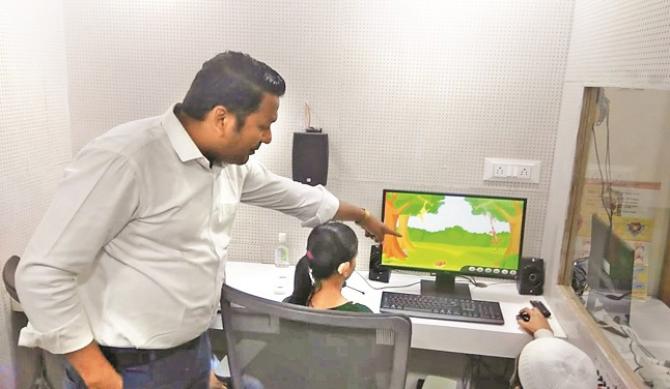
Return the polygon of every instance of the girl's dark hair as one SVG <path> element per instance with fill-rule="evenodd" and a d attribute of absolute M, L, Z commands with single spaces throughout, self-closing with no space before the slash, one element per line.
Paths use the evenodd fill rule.
<path fill-rule="evenodd" d="M 253 58 L 246 54 L 230 51 L 226 51 L 205 62 L 193 81 L 191 86 L 179 108 L 191 117 L 198 120 L 203 120 L 205 114 L 218 105 L 222 105 L 236 115 L 240 129 L 249 114 L 257 110 L 260 104 L 264 92 L 281 97 L 285 91 L 285 81 L 276 71 L 266 64 Z"/>
<path fill-rule="evenodd" d="M 301 305 L 307 305 L 309 298 L 313 291 L 313 286 L 310 271 L 315 282 L 327 278 L 336 273 L 339 265 L 349 261 L 357 256 L 358 240 L 356 235 L 350 227 L 342 223 L 336 222 L 330 222 L 314 228 L 309 235 L 307 245 L 307 252 L 298 262 L 295 269 L 293 294 L 284 301 Z"/>

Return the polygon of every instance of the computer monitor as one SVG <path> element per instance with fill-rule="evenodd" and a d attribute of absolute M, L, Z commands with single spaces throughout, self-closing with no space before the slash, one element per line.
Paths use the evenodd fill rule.
<path fill-rule="evenodd" d="M 421 285 L 421 293 L 431 295 L 452 295 L 469 298 L 470 294 L 468 284 L 455 283 L 455 276 L 462 275 L 507 278 L 515 278 L 522 250 L 526 203 L 526 199 L 520 198 L 443 193 L 437 193 L 384 189 L 383 194 L 383 219 L 385 224 L 402 234 L 401 239 L 387 234 L 382 245 L 381 265 L 391 269 L 424 271 L 436 274 L 436 281 L 424 280 Z"/>
<path fill-rule="evenodd" d="M 630 318 L 630 309 L 634 262 L 634 249 L 622 239 L 615 234 L 610 224 L 603 221 L 595 214 L 591 217 L 591 240 L 587 271 L 587 284 L 589 288 L 589 294 L 587 300 L 587 309 L 593 313 L 603 308 L 616 323 L 628 325 Z"/>

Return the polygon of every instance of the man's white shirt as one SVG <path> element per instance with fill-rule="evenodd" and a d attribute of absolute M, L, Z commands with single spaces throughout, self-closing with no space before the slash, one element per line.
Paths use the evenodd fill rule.
<path fill-rule="evenodd" d="M 164 115 L 123 124 L 109 131 L 83 148 L 66 172 L 52 203 L 29 243 L 17 270 L 17 288 L 22 305 L 31 322 L 20 333 L 19 345 L 43 348 L 54 353 L 66 353 L 80 349 L 94 340 L 106 346 L 158 349 L 173 347 L 195 338 L 206 330 L 217 308 L 233 221 L 240 202 L 273 209 L 299 218 L 304 226 L 311 227 L 333 219 L 340 202 L 321 186 L 310 187 L 273 174 L 258 162 L 251 160 L 244 165 L 212 165 L 201 153 L 170 108 Z"/>

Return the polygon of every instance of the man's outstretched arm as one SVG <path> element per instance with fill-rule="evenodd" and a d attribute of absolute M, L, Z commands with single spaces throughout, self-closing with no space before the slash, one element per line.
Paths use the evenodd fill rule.
<path fill-rule="evenodd" d="M 400 237 L 401 235 L 387 226 L 377 218 L 365 209 L 343 201 L 340 201 L 339 206 L 334 218 L 338 220 L 353 221 L 362 227 L 366 232 L 366 236 L 373 238 L 377 242 L 382 242 L 386 234 L 389 234 Z"/>

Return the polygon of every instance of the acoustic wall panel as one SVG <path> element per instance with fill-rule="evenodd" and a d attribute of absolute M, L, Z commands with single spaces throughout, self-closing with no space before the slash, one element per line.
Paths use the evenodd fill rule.
<path fill-rule="evenodd" d="M 574 5 L 572 1 L 494 0 L 428 1 L 310 1 L 289 0 L 274 2 L 193 1 L 64 0 L 68 72 L 74 151 L 105 130 L 121 122 L 162 113 L 172 103 L 181 100 L 201 62 L 226 49 L 245 51 L 276 68 L 287 80 L 287 94 L 281 99 L 279 119 L 273 128 L 273 144 L 262 147 L 255 156 L 276 173 L 291 176 L 291 133 L 304 129 L 304 103 L 310 103 L 312 125 L 323 128 L 330 138 L 329 189 L 345 200 L 377 210 L 381 209 L 381 189 L 389 187 L 530 197 L 523 255 L 539 255 L 549 179 L 545 174 L 538 185 L 482 182 L 484 157 L 523 158 L 542 160 L 544 172 L 550 172 Z M 270 211 L 243 207 L 238 214 L 229 256 L 234 259 L 269 263 L 277 232 L 287 232 L 295 259 L 303 249 L 308 231 L 290 218 Z M 369 241 L 361 239 L 361 256 L 369 249 Z"/>
<path fill-rule="evenodd" d="M 71 155 L 64 40 L 62 20 L 62 2 L 50 0 L 0 1 L 0 221 L 0 269 L 11 254 L 21 254 L 50 201 L 56 186 Z M 15 368 L 31 370 L 32 366 L 25 366 L 14 359 L 16 345 L 12 343 L 9 297 L 4 287 L 0 287 L 0 388 L 28 387 L 26 382 L 15 382 Z"/>
<path fill-rule="evenodd" d="M 666 0 L 591 0 L 577 2 L 575 8 L 575 17 L 570 50 L 566 82 L 579 82 L 588 85 L 638 88 L 655 85 L 655 88 L 670 86 L 670 2 Z"/>

